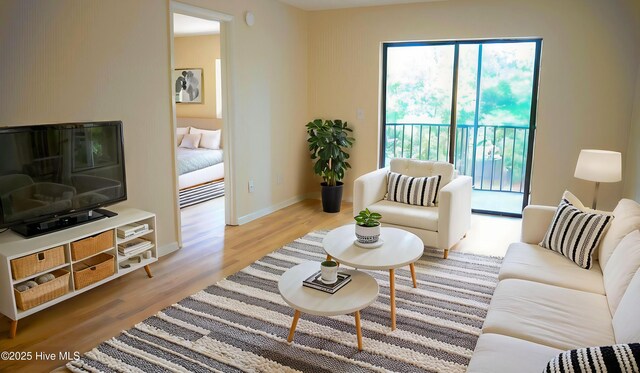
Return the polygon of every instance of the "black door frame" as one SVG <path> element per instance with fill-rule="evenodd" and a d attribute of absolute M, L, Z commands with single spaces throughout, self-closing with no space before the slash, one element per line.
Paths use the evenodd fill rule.
<path fill-rule="evenodd" d="M 384 167 L 385 163 L 386 134 L 387 64 L 388 48 L 423 46 L 450 45 L 454 46 L 453 84 L 451 110 L 451 118 L 449 138 L 449 162 L 454 164 L 455 152 L 457 117 L 457 90 L 459 61 L 459 46 L 463 44 L 480 44 L 519 43 L 531 42 L 535 43 L 535 50 L 532 95 L 529 129 L 529 135 L 527 141 L 527 158 L 525 168 L 525 177 L 523 191 L 523 210 L 529 203 L 533 154 L 535 139 L 540 65 L 542 44 L 542 38 L 510 38 L 505 39 L 477 39 L 473 40 L 433 41 L 391 42 L 382 43 L 382 66 L 380 119 L 381 117 L 380 131 L 381 139 L 380 143 L 379 168 Z M 482 210 L 473 209 L 473 212 L 494 215 L 517 217 L 522 217 L 522 214 Z"/>

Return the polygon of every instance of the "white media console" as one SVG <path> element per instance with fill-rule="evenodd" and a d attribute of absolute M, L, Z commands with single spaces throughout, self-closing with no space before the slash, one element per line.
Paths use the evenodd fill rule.
<path fill-rule="evenodd" d="M 0 312 L 11 319 L 9 333 L 11 338 L 15 337 L 18 320 L 43 310 L 58 303 L 101 285 L 138 269 L 144 268 L 148 276 L 152 277 L 149 264 L 157 261 L 158 255 L 157 248 L 156 219 L 155 214 L 132 208 L 109 208 L 119 215 L 37 237 L 26 239 L 12 231 L 7 231 L 0 234 Z M 66 293 L 39 305 L 23 310 L 19 309 L 14 292 L 14 286 L 25 281 L 36 278 L 43 274 L 59 270 L 69 271 L 68 288 Z M 64 248 L 64 263 L 35 274 L 16 280 L 12 274 L 11 261 L 29 255 L 41 253 L 45 250 L 61 246 Z M 113 255 L 113 274 L 107 277 L 80 289 L 75 289 L 74 278 L 74 269 L 81 262 L 104 253 Z M 112 246 L 80 260 L 73 260 L 71 243 L 106 232 L 113 234 Z M 151 242 L 151 255 L 147 258 L 140 257 L 139 262 L 131 262 L 132 259 L 119 253 L 118 245 L 140 237 Z M 117 229 L 122 226 L 136 224 L 148 224 L 149 229 L 124 239 L 117 236 Z M 129 268 L 121 268 L 120 264 L 129 264 Z"/>

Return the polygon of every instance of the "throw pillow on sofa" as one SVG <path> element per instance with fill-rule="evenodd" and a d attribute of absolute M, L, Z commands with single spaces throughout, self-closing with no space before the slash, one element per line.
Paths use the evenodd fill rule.
<path fill-rule="evenodd" d="M 623 238 L 615 249 L 609 260 L 607 265 L 603 270 L 603 280 L 610 310 L 612 315 L 614 315 L 618 306 L 630 283 L 640 266 L 640 231 L 636 230 Z"/>
<path fill-rule="evenodd" d="M 558 355 L 548 363 L 543 373 L 638 373 L 640 364 L 640 343 L 632 343 L 630 344 L 620 344 L 609 346 L 581 348 L 567 351 Z"/>
<path fill-rule="evenodd" d="M 606 230 L 612 218 L 611 216 L 593 213 L 583 212 L 569 203 L 566 199 L 562 199 L 557 209 L 550 225 L 540 246 L 553 250 L 563 255 L 584 269 L 590 269 L 592 265 L 592 253 L 598 245 Z"/>
<path fill-rule="evenodd" d="M 629 199 L 621 199 L 613 212 L 614 219 L 606 235 L 602 240 L 600 247 L 599 258 L 600 266 L 604 269 L 607 265 L 610 257 L 615 249 L 623 238 L 633 231 L 640 229 L 640 203 Z"/>
<path fill-rule="evenodd" d="M 414 205 L 431 207 L 436 206 L 436 201 L 439 187 L 442 176 L 438 175 L 429 177 L 412 177 L 393 172 L 390 172 L 388 176 L 387 195 L 387 200 L 397 202 Z"/>

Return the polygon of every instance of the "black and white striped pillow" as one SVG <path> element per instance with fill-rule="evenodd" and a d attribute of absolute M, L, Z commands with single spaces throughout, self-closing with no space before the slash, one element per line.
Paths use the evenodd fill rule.
<path fill-rule="evenodd" d="M 584 212 L 573 206 L 564 198 L 560 203 L 556 211 L 551 224 L 540 246 L 553 250 L 560 253 L 574 262 L 581 267 L 586 269 L 590 269 L 592 265 L 592 254 L 602 237 L 612 218 L 611 216 Z"/>
<path fill-rule="evenodd" d="M 640 343 L 632 343 L 607 346 L 583 348 L 567 351 L 558 355 L 548 363 L 543 373 L 640 373 Z"/>
<path fill-rule="evenodd" d="M 412 177 L 393 172 L 390 172 L 388 177 L 387 200 L 391 201 L 404 203 L 414 205 L 431 207 L 436 205 L 436 201 L 438 190 L 442 176 L 438 175 L 429 177 Z"/>

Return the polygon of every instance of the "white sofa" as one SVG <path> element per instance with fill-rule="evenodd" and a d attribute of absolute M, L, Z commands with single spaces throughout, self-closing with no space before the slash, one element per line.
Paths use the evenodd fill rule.
<path fill-rule="evenodd" d="M 451 164 L 444 162 L 421 161 L 417 160 L 396 158 L 391 160 L 390 167 L 377 170 L 366 174 L 356 179 L 354 183 L 353 212 L 355 217 L 361 210 L 367 208 L 382 215 L 381 221 L 384 226 L 401 228 L 417 235 L 423 241 L 423 245 L 443 249 L 445 259 L 448 254 L 448 250 L 465 236 L 470 227 L 471 221 L 471 178 L 467 176 L 458 176 Z M 386 200 L 385 196 L 387 189 L 387 178 L 389 171 L 415 177 L 442 175 L 441 188 L 438 194 L 436 207 L 427 207 L 410 205 Z"/>
<path fill-rule="evenodd" d="M 582 269 L 564 256 L 539 246 L 552 220 L 556 207 L 528 206 L 523 213 L 521 242 L 511 244 L 505 257 L 499 275 L 499 283 L 495 291 L 477 344 L 467 372 L 472 373 L 542 372 L 548 362 L 557 355 L 565 351 L 578 348 L 636 342 L 640 341 L 640 264 L 640 239 L 631 247 L 635 254 L 622 258 L 622 250 L 615 260 L 608 261 L 612 251 L 620 248 L 619 241 L 623 236 L 638 229 L 640 225 L 640 205 L 630 200 L 622 200 L 613 213 L 615 217 L 594 258 L 598 259 L 590 270 Z"/>

